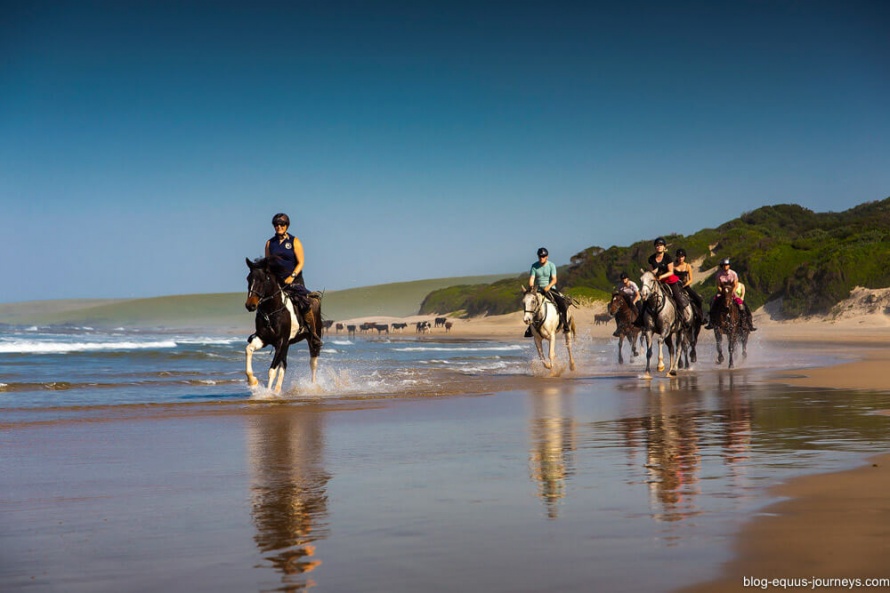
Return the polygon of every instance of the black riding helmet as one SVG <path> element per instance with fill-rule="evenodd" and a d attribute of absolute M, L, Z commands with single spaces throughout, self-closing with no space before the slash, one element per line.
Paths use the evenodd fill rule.
<path fill-rule="evenodd" d="M 538 258 L 549 256 L 549 253 L 547 249 L 543 247 L 542 247 L 538 249 L 537 254 Z"/>
<path fill-rule="evenodd" d="M 729 258 L 725 258 L 721 260 L 720 264 L 721 266 L 726 265 L 730 265 L 730 260 Z"/>
<path fill-rule="evenodd" d="M 622 272 L 620 275 L 620 280 L 628 279 L 629 277 L 627 274 L 627 273 Z"/>
<path fill-rule="evenodd" d="M 685 250 L 686 249 L 680 248 L 676 250 L 676 257 L 685 257 L 688 255 L 687 254 Z"/>
<path fill-rule="evenodd" d="M 273 216 L 272 223 L 274 225 L 280 224 L 284 224 L 290 227 L 290 222 L 289 218 L 286 214 L 282 213 L 278 213 Z"/>
<path fill-rule="evenodd" d="M 659 245 L 661 245 L 666 246 L 666 242 L 664 238 L 663 237 L 659 237 L 654 240 L 654 241 L 653 245 L 657 247 Z"/>

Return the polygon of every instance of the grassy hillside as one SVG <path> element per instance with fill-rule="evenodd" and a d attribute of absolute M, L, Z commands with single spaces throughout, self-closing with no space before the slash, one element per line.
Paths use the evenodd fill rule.
<path fill-rule="evenodd" d="M 139 299 L 109 300 L 93 299 L 41 301 L 5 304 L 0 304 L 0 323 L 21 325 L 40 324 L 65 324 L 99 326 L 115 326 L 136 325 L 146 327 L 215 327 L 246 331 L 252 327 L 254 315 L 244 309 L 245 293 L 222 293 L 220 294 L 184 295 Z M 371 316 L 390 316 L 401 317 L 417 314 L 424 296 L 441 287 L 457 284 L 489 283 L 501 279 L 504 275 L 481 276 L 435 279 L 390 284 L 326 292 L 322 306 L 325 317 L 333 320 Z"/>
<path fill-rule="evenodd" d="M 890 269 L 885 263 L 890 260 L 890 197 L 882 201 L 866 203 L 843 212 L 816 213 L 797 205 L 765 206 L 713 229 L 704 229 L 692 235 L 665 235 L 671 253 L 682 246 L 687 252 L 689 261 L 703 259 L 705 270 L 716 267 L 721 258 L 728 257 L 748 289 L 746 299 L 754 309 L 769 301 L 781 299 L 782 313 L 788 317 L 826 313 L 858 286 L 872 289 L 890 287 Z M 593 246 L 573 256 L 569 265 L 559 269 L 560 288 L 575 296 L 606 300 L 624 272 L 637 279 L 641 268 L 648 268 L 647 259 L 653 251 L 652 237 L 643 239 L 629 246 L 604 248 Z M 422 307 L 424 311 L 462 310 L 474 313 L 501 313 L 519 309 L 519 295 L 515 280 L 483 286 L 454 286 L 439 290 L 427 297 Z M 713 294 L 713 279 L 707 279 L 707 285 L 697 287 L 704 296 Z"/>

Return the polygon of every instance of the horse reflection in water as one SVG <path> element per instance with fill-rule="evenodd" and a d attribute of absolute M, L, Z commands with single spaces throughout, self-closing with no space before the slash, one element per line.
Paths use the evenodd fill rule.
<path fill-rule="evenodd" d="M 263 411 L 250 418 L 247 437 L 252 477 L 251 482 L 252 517 L 257 530 L 255 542 L 264 557 L 281 575 L 282 585 L 274 590 L 291 592 L 304 590 L 316 584 L 306 575 L 322 564 L 315 554 L 315 542 L 327 537 L 327 499 L 326 486 L 331 476 L 323 469 L 323 413 L 304 408 L 298 410 L 283 410 Z"/>
<path fill-rule="evenodd" d="M 559 503 L 566 495 L 566 481 L 574 472 L 574 462 L 572 454 L 575 449 L 575 421 L 571 401 L 571 395 L 566 395 L 554 387 L 542 391 L 531 393 L 533 415 L 530 421 L 531 445 L 529 468 L 532 479 L 537 483 L 539 495 L 544 502 L 549 519 L 558 519 Z"/>
<path fill-rule="evenodd" d="M 721 458 L 731 490 L 743 496 L 750 484 L 746 482 L 745 463 L 750 454 L 752 427 L 752 413 L 749 398 L 738 387 L 739 379 L 726 372 L 721 374 L 714 397 L 721 405 L 716 409 L 709 409 L 701 403 L 707 398 L 695 375 L 685 376 L 667 383 L 649 384 L 652 395 L 641 408 L 639 416 L 624 418 L 616 422 L 628 454 L 628 467 L 643 468 L 634 478 L 634 483 L 643 482 L 648 486 L 653 520 L 666 523 L 678 523 L 701 514 L 703 510 L 697 502 L 702 490 L 701 474 L 720 472 L 713 464 Z M 720 456 L 702 454 L 719 446 Z"/>

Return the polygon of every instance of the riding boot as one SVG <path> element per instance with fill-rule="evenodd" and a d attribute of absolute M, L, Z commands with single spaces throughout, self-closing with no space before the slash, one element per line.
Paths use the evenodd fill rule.
<path fill-rule="evenodd" d="M 529 338 L 533 337 L 531 325 L 529 325 L 526 330 L 524 334 L 524 337 Z"/>
<path fill-rule="evenodd" d="M 749 307 L 743 305 L 743 310 L 745 315 L 746 325 L 749 332 L 753 332 L 757 330 L 753 325 L 753 316 L 751 311 Z"/>
<path fill-rule="evenodd" d="M 704 329 L 711 330 L 715 329 L 714 325 L 713 312 L 713 306 L 709 311 L 708 316 L 707 323 L 704 327 Z"/>
<path fill-rule="evenodd" d="M 310 335 L 314 339 L 320 341 L 320 336 L 316 333 L 315 328 L 315 316 L 310 306 L 305 311 L 301 310 L 300 313 L 302 321 L 306 330 Z"/>

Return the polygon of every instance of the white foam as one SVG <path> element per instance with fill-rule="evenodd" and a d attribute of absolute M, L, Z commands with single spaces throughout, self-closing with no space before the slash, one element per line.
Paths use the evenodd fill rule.
<path fill-rule="evenodd" d="M 98 351 L 122 351 L 148 349 L 162 349 L 177 348 L 177 343 L 173 340 L 165 340 L 146 342 L 123 341 L 111 342 L 72 342 L 25 340 L 13 340 L 6 342 L 0 342 L 0 353 L 18 353 L 27 354 L 83 352 Z"/>

